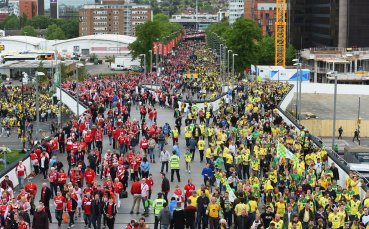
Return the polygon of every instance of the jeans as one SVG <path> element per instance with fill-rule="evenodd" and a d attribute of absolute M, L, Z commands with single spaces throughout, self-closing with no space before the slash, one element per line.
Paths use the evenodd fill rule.
<path fill-rule="evenodd" d="M 56 195 L 55 196 L 57 195 L 57 189 L 58 185 L 56 183 L 52 182 L 50 182 L 50 188 L 52 192 L 52 196 Z"/>
<path fill-rule="evenodd" d="M 161 170 L 162 173 L 164 170 L 164 165 L 166 168 L 166 173 L 168 173 L 168 161 L 162 161 Z"/>
<path fill-rule="evenodd" d="M 24 181 L 25 177 L 23 176 L 18 176 L 19 188 L 22 189 L 24 188 Z"/>
<path fill-rule="evenodd" d="M 204 209 L 202 210 L 197 212 L 196 224 L 198 229 L 205 228 L 207 228 L 208 223 L 207 219 L 207 215 L 205 213 L 206 210 Z"/>
<path fill-rule="evenodd" d="M 75 212 L 74 211 L 72 212 L 68 212 L 69 218 L 69 226 L 73 225 L 74 223 L 74 216 Z"/>
<path fill-rule="evenodd" d="M 57 219 L 58 223 L 61 223 L 63 219 L 63 210 L 55 210 L 55 218 Z"/>
<path fill-rule="evenodd" d="M 101 227 L 101 214 L 100 214 L 96 216 L 94 216 L 96 215 L 92 216 L 92 224 L 94 229 L 100 229 Z"/>
<path fill-rule="evenodd" d="M 176 174 L 178 182 L 180 182 L 180 176 L 179 169 L 171 169 L 171 182 L 173 182 L 174 178 L 174 174 L 176 171 Z"/>
<path fill-rule="evenodd" d="M 83 215 L 84 219 L 85 225 L 89 227 L 87 228 L 91 228 L 92 218 L 91 214 L 85 214 Z"/>
<path fill-rule="evenodd" d="M 151 160 L 155 160 L 155 156 L 154 151 L 155 148 L 148 148 L 148 152 L 150 159 Z"/>

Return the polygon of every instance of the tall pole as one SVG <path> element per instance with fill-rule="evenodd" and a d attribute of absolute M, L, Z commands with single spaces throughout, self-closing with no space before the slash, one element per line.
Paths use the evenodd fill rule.
<path fill-rule="evenodd" d="M 39 111 L 39 74 L 41 73 L 37 72 L 36 73 L 36 103 L 36 140 L 40 141 L 39 140 L 39 130 L 40 132 L 39 120 L 40 116 Z"/>
<path fill-rule="evenodd" d="M 295 114 L 296 118 L 298 125 L 299 123 L 298 110 L 299 100 L 298 102 L 299 98 L 299 90 L 298 77 L 299 79 L 298 74 L 298 69 L 297 69 L 296 84 L 296 99 Z"/>
<path fill-rule="evenodd" d="M 22 138 L 23 150 L 25 150 L 25 132 L 26 126 L 25 121 L 25 117 L 24 100 L 24 85 L 23 80 L 24 76 L 23 74 L 22 82 L 22 86 L 21 90 L 22 96 L 22 127 L 23 125 Z"/>
<path fill-rule="evenodd" d="M 199 30 L 198 19 L 198 0 L 196 0 L 196 28 L 195 28 L 197 32 Z"/>
<path fill-rule="evenodd" d="M 235 58 L 235 56 L 238 56 L 238 54 L 233 54 L 232 57 L 233 57 L 232 60 L 232 88 L 233 90 L 234 82 L 234 77 L 235 79 L 234 72 Z"/>
<path fill-rule="evenodd" d="M 60 127 L 62 130 L 62 92 L 61 88 L 62 90 L 62 84 L 61 86 L 62 80 L 61 66 L 61 62 L 60 60 L 59 67 L 59 72 L 60 76 L 59 77 L 59 86 L 60 96 L 59 94 L 60 98 L 60 105 L 59 109 L 60 113 Z"/>
<path fill-rule="evenodd" d="M 77 123 L 79 120 L 79 114 L 80 116 L 79 111 L 79 80 L 78 67 L 78 63 L 76 63 L 76 93 L 77 109 Z"/>
<path fill-rule="evenodd" d="M 150 68 L 150 73 L 152 73 L 152 50 L 149 50 L 150 56 L 150 66 L 149 64 Z"/>
<path fill-rule="evenodd" d="M 220 44 L 219 57 L 219 69 L 220 79 L 222 79 L 222 73 L 221 75 L 222 71 L 221 73 L 222 67 L 221 68 L 222 54 L 222 48 L 223 44 Z"/>
<path fill-rule="evenodd" d="M 227 71 L 228 79 L 230 77 L 229 73 L 230 75 L 230 68 L 229 70 L 230 66 L 229 64 L 230 58 L 230 52 L 234 52 L 232 50 L 228 50 L 227 53 Z"/>
<path fill-rule="evenodd" d="M 332 138 L 332 150 L 336 149 L 335 148 L 335 141 L 336 125 L 336 110 L 337 94 L 337 74 L 335 74 L 335 78 L 334 93 L 334 99 L 333 116 L 333 121 Z"/>
<path fill-rule="evenodd" d="M 357 127 L 358 135 L 358 139 L 360 139 L 360 115 L 361 101 L 359 96 L 358 111 L 358 122 L 357 120 L 358 124 L 358 129 Z M 360 146 L 360 140 L 358 141 L 359 143 Z"/>
<path fill-rule="evenodd" d="M 143 58 L 144 56 L 144 70 L 145 78 L 147 73 L 146 59 L 146 54 L 144 54 Z"/>
<path fill-rule="evenodd" d="M 158 48 L 156 45 L 156 82 L 155 82 L 156 84 L 159 76 L 158 61 Z"/>
<path fill-rule="evenodd" d="M 298 107 L 299 109 L 298 113 L 299 111 L 299 125 L 301 120 L 301 115 L 302 99 L 302 63 L 299 63 L 299 74 L 300 72 L 299 77 L 300 78 L 299 81 L 300 79 L 299 86 L 299 105 Z"/>

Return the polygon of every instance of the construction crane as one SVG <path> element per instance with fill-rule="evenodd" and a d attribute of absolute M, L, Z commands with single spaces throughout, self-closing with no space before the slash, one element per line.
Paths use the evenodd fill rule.
<path fill-rule="evenodd" d="M 286 0 L 276 0 L 276 12 L 275 33 L 275 65 L 278 66 L 285 66 L 286 64 L 286 36 L 287 32 L 286 13 Z"/>

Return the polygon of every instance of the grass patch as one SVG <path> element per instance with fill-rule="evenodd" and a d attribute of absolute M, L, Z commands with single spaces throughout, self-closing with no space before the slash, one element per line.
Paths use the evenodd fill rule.
<path fill-rule="evenodd" d="M 25 154 L 18 150 L 11 150 L 11 152 L 7 153 L 6 158 L 7 162 L 7 166 L 5 167 L 4 163 L 0 163 L 0 171 L 5 170 L 3 169 L 7 168 L 13 163 L 20 160 L 21 158 L 25 156 Z M 2 159 L 3 159 L 3 155 L 1 152 L 0 157 Z"/>

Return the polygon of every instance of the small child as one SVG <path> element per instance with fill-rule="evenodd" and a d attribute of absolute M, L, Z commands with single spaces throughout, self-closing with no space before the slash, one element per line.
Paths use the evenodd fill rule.
<path fill-rule="evenodd" d="M 189 147 L 187 147 L 185 155 L 186 169 L 186 173 L 187 171 L 190 175 L 191 171 L 189 170 L 191 170 L 191 166 L 192 156 L 191 152 L 189 151 Z"/>

